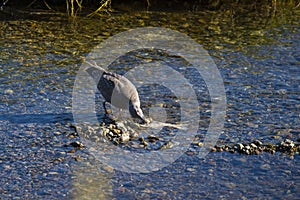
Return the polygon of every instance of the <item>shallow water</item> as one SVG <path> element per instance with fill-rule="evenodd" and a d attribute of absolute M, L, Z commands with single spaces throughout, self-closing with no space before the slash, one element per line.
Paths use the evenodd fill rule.
<path fill-rule="evenodd" d="M 282 153 L 253 155 L 248 156 L 223 152 L 210 153 L 201 159 L 197 156 L 200 148 L 193 145 L 176 161 L 157 171 L 149 173 L 128 173 L 112 169 L 91 156 L 87 150 L 74 147 L 71 143 L 80 140 L 72 128 L 73 119 L 72 110 L 72 92 L 77 71 L 84 60 L 93 47 L 108 37 L 132 28 L 149 26 L 170 28 L 186 34 L 203 46 L 210 54 L 221 73 L 226 91 L 227 105 L 225 125 L 217 144 L 227 144 L 252 141 L 258 139 L 266 143 L 275 143 L 285 138 L 300 139 L 300 94 L 299 82 L 300 76 L 299 10 L 279 7 L 275 16 L 265 12 L 238 10 L 212 11 L 192 13 L 178 12 L 142 12 L 126 14 L 114 14 L 98 19 L 79 18 L 74 23 L 56 15 L 44 16 L 38 20 L 33 17 L 21 20 L 1 20 L 0 58 L 1 62 L 0 74 L 0 174 L 0 199 L 21 198 L 74 199 L 147 199 L 151 198 L 172 199 L 209 199 L 222 198 L 247 199 L 264 198 L 297 199 L 299 195 L 300 171 L 299 155 L 289 156 Z M 193 85 L 199 103 L 201 120 L 197 136 L 200 142 L 205 135 L 208 128 L 212 104 L 207 87 L 191 67 L 178 58 L 154 51 L 149 54 L 144 52 L 128 54 L 111 65 L 110 70 L 122 74 L 144 60 L 160 60 L 182 73 Z M 156 85 L 145 85 L 139 88 L 142 104 L 147 115 L 162 113 L 161 120 L 167 119 L 166 124 L 180 122 L 179 107 L 172 91 Z M 100 98 L 96 104 L 96 109 L 101 119 L 103 111 Z M 145 160 L 137 160 L 136 166 Z M 151 109 L 151 104 L 157 109 Z M 165 113 L 159 108 L 165 108 Z"/>

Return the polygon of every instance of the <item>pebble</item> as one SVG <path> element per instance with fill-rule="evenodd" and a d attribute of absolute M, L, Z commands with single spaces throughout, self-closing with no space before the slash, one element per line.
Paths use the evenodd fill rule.
<path fill-rule="evenodd" d="M 153 143 L 157 141 L 158 140 L 160 140 L 160 138 L 154 135 L 150 135 L 146 138 L 150 141 L 149 142 Z"/>
<path fill-rule="evenodd" d="M 260 141 L 259 140 L 255 140 L 253 143 L 258 146 L 262 146 L 263 143 Z"/>
<path fill-rule="evenodd" d="M 165 149 L 169 149 L 173 147 L 173 143 L 171 141 L 167 141 L 169 142 L 166 142 L 161 146 L 158 148 L 161 150 Z"/>
<path fill-rule="evenodd" d="M 294 142 L 290 139 L 286 139 L 276 144 L 264 144 L 260 141 L 258 140 L 254 140 L 256 141 L 245 144 L 239 143 L 231 145 L 224 145 L 220 146 L 216 145 L 211 149 L 211 152 L 222 152 L 223 150 L 232 153 L 237 153 L 249 155 L 258 155 L 263 152 L 274 154 L 275 152 L 279 152 L 284 153 L 289 155 L 298 154 L 300 153 L 300 146 L 299 141 Z"/>
<path fill-rule="evenodd" d="M 118 134 L 117 135 L 121 134 L 121 130 L 119 129 L 113 129 L 111 130 L 114 134 Z"/>
<path fill-rule="evenodd" d="M 10 89 L 6 89 L 4 92 L 4 94 L 8 95 L 12 95 L 14 92 L 14 91 Z"/>
<path fill-rule="evenodd" d="M 116 126 L 120 129 L 124 131 L 127 131 L 127 129 L 124 124 L 125 123 L 120 122 L 116 122 Z"/>
<path fill-rule="evenodd" d="M 124 133 L 123 133 L 120 138 L 120 141 L 124 143 L 129 141 L 130 140 L 130 136 L 128 132 Z"/>
<path fill-rule="evenodd" d="M 211 152 L 216 152 L 217 150 L 214 146 L 211 150 Z"/>
<path fill-rule="evenodd" d="M 198 142 L 197 145 L 197 146 L 202 147 L 203 145 L 203 143 L 202 142 Z"/>
<path fill-rule="evenodd" d="M 250 146 L 250 148 L 257 149 L 257 146 L 253 143 L 251 143 Z"/>
<path fill-rule="evenodd" d="M 55 132 L 56 135 L 60 135 L 62 133 L 58 131 Z"/>
<path fill-rule="evenodd" d="M 145 141 L 141 144 L 144 146 L 148 146 L 150 144 L 146 141 Z"/>
<path fill-rule="evenodd" d="M 84 146 L 81 142 L 77 141 L 70 143 L 70 146 L 72 146 L 76 148 L 83 148 Z"/>

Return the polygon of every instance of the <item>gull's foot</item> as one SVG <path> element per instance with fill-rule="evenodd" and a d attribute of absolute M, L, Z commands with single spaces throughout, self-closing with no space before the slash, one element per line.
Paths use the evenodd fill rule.
<path fill-rule="evenodd" d="M 107 124 L 115 123 L 116 119 L 116 117 L 115 117 L 111 114 L 105 114 L 103 118 L 103 122 Z"/>

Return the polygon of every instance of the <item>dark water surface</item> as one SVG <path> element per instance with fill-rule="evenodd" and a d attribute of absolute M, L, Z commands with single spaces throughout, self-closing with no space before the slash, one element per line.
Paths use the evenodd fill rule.
<path fill-rule="evenodd" d="M 87 150 L 75 148 L 74 141 L 81 141 L 72 128 L 72 92 L 76 74 L 86 55 L 104 39 L 131 28 L 152 26 L 169 28 L 186 34 L 195 40 L 207 50 L 218 67 L 223 78 L 227 97 L 227 112 L 224 130 L 219 139 L 218 144 L 227 144 L 248 142 L 258 139 L 265 143 L 276 143 L 285 138 L 296 140 L 300 138 L 300 45 L 299 10 L 288 8 L 278 8 L 275 15 L 263 10 L 246 11 L 241 9 L 220 11 L 163 13 L 165 12 L 119 14 L 115 13 L 100 19 L 92 19 L 78 18 L 73 22 L 56 15 L 50 15 L 14 20 L 0 20 L 0 64 L 0 199 L 165 199 L 298 199 L 300 194 L 300 155 L 273 154 L 245 155 L 223 152 L 209 153 L 203 160 L 197 157 L 198 147 L 191 145 L 188 151 L 172 164 L 156 172 L 141 174 L 132 174 L 111 169 L 92 157 Z M 196 80 L 193 76 L 193 72 L 176 58 L 170 57 L 167 63 L 177 69 L 193 82 L 204 121 L 198 135 L 205 134 L 210 116 L 210 101 L 208 92 L 203 80 Z M 145 86 L 141 93 L 141 99 L 147 113 L 147 108 L 155 99 L 157 104 L 164 102 L 167 106 L 169 101 L 160 99 L 165 95 L 174 100 L 171 93 L 160 93 L 161 88 L 157 86 L 151 89 Z M 142 55 L 131 55 L 114 63 L 112 69 L 121 74 L 136 63 Z M 167 110 L 175 120 L 179 117 L 170 106 Z M 157 93 L 157 98 L 152 97 Z"/>

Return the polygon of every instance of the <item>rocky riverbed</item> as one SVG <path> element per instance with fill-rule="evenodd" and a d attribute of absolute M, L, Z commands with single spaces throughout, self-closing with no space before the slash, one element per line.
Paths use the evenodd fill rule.
<path fill-rule="evenodd" d="M 166 139 L 158 135 L 152 134 L 142 137 L 141 138 L 138 131 L 144 126 L 128 121 L 116 122 L 117 121 L 112 121 L 108 123 L 102 123 L 91 125 L 92 124 L 74 125 L 70 125 L 75 128 L 76 135 L 80 132 L 79 136 L 83 134 L 85 139 L 87 139 L 96 143 L 101 142 L 106 142 L 110 141 L 112 144 L 117 145 L 138 149 L 156 150 L 160 150 L 173 147 L 172 139 Z M 300 137 L 295 141 L 288 139 L 283 139 L 277 143 L 264 143 L 259 140 L 255 140 L 252 142 L 244 143 L 228 144 L 216 145 L 211 148 L 210 152 L 226 152 L 243 154 L 250 155 L 257 155 L 263 152 L 273 154 L 277 152 L 280 152 L 291 156 L 295 154 L 299 154 L 300 150 Z M 203 142 L 194 140 L 191 144 L 194 147 L 199 148 L 203 147 Z M 79 142 L 76 142 L 71 144 L 75 147 L 83 148 L 85 145 Z"/>

